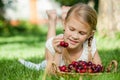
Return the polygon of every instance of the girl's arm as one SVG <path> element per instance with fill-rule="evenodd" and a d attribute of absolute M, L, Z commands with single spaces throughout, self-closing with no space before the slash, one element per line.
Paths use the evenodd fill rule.
<path fill-rule="evenodd" d="M 96 51 L 94 56 L 93 61 L 95 64 L 99 64 L 102 65 L 101 59 L 98 53 L 98 51 Z"/>
<path fill-rule="evenodd" d="M 48 28 L 47 39 L 52 38 L 50 37 L 56 36 L 56 29 L 57 17 L 56 10 L 50 10 L 46 11 L 46 12 L 48 16 Z"/>
<path fill-rule="evenodd" d="M 56 35 L 56 29 L 57 17 L 56 10 L 49 10 L 47 11 L 48 19 L 48 27 L 47 40 L 52 37 L 55 37 Z M 48 66 L 46 67 L 50 67 L 51 65 L 51 64 L 54 60 L 56 64 L 59 64 L 59 55 L 61 54 L 56 54 L 56 52 L 53 56 L 47 48 L 45 51 L 45 53 L 46 59 L 48 63 L 47 64 Z M 52 68 L 50 68 L 50 69 L 51 69 Z"/>
<path fill-rule="evenodd" d="M 57 17 L 56 10 L 50 10 L 46 11 L 46 12 L 48 16 L 48 27 L 47 40 L 50 38 L 55 36 L 56 34 L 56 23 Z M 48 58 L 52 59 L 52 55 L 51 54 L 47 54 L 50 52 L 46 49 L 45 48 L 45 53 L 46 61 Z"/>

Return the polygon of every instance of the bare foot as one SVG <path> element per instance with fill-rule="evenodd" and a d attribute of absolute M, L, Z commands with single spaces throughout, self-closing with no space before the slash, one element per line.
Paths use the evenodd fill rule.
<path fill-rule="evenodd" d="M 64 21 L 67 14 L 67 13 L 71 7 L 69 6 L 62 6 L 62 20 Z"/>
<path fill-rule="evenodd" d="M 57 15 L 56 10 L 47 10 L 46 12 L 48 16 L 48 19 L 51 20 L 56 20 L 57 19 Z"/>

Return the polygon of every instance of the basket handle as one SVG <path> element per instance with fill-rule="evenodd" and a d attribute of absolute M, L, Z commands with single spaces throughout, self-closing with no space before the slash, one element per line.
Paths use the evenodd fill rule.
<path fill-rule="evenodd" d="M 113 72 L 116 72 L 117 70 L 118 62 L 116 60 L 112 60 L 109 64 L 107 68 L 107 72 L 110 72 L 112 68 L 112 65 L 114 65 L 114 69 Z"/>
<path fill-rule="evenodd" d="M 55 63 L 53 61 L 52 66 L 53 70 L 56 74 L 58 72 L 57 69 L 57 67 Z"/>

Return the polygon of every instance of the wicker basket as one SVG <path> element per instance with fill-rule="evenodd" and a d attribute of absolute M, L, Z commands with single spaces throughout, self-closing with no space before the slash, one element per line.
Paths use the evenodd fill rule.
<path fill-rule="evenodd" d="M 56 63 L 52 63 L 53 69 L 53 70 L 57 76 L 70 76 L 74 77 L 79 76 L 87 76 L 85 75 L 89 76 L 88 75 L 92 76 L 97 75 L 101 75 L 103 73 L 78 73 L 66 72 L 62 72 L 59 70 L 55 64 Z M 105 68 L 106 75 L 107 74 L 109 74 L 111 72 L 116 72 L 117 70 L 118 62 L 116 60 L 112 60 L 107 67 L 108 68 Z M 82 78 L 78 79 L 81 80 L 82 80 Z"/>

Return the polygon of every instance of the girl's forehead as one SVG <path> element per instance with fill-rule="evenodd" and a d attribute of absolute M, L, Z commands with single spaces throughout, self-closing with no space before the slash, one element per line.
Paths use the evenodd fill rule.
<path fill-rule="evenodd" d="M 90 26 L 84 21 L 75 19 L 76 18 L 73 18 L 69 19 L 66 23 L 67 26 L 69 26 L 80 29 L 84 29 L 86 31 L 87 30 L 91 30 Z"/>

